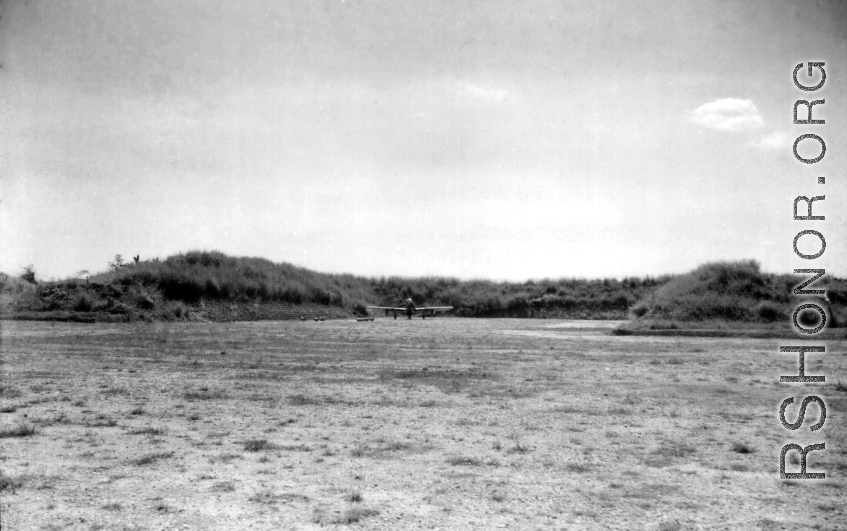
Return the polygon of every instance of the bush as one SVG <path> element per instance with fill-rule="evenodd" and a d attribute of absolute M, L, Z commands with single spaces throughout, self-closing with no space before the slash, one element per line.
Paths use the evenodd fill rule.
<path fill-rule="evenodd" d="M 136 301 L 137 306 L 141 309 L 146 310 L 150 310 L 154 309 L 156 305 L 154 300 L 150 296 L 146 295 L 141 295 Z"/>
<path fill-rule="evenodd" d="M 642 302 L 643 303 L 638 303 L 631 308 L 633 312 L 637 318 L 643 317 L 645 315 L 651 310 L 648 305 Z"/>
<path fill-rule="evenodd" d="M 188 319 L 190 311 L 183 303 L 179 302 L 174 305 L 173 312 L 174 316 L 178 319 Z"/>
<path fill-rule="evenodd" d="M 89 312 L 93 310 L 95 306 L 95 302 L 89 294 L 85 293 L 80 293 L 74 300 L 72 306 L 73 310 L 83 312 Z"/>
<path fill-rule="evenodd" d="M 19 276 L 20 279 L 25 281 L 31 284 L 37 284 L 36 275 L 34 267 L 32 264 L 30 264 L 22 268 L 23 272 Z"/>
<path fill-rule="evenodd" d="M 807 309 L 800 312 L 797 316 L 797 321 L 804 327 L 809 328 L 813 328 L 819 325 L 821 321 L 821 317 L 819 313 L 815 310 L 811 309 Z"/>
<path fill-rule="evenodd" d="M 732 321 L 747 321 L 763 319 L 763 315 L 771 318 L 779 314 L 778 305 L 762 306 L 760 315 L 757 305 L 764 299 L 773 300 L 779 294 L 778 290 L 767 282 L 768 276 L 762 273 L 757 262 L 749 260 L 736 262 L 720 262 L 704 264 L 687 274 L 675 277 L 657 289 L 652 300 L 651 317 L 679 321 L 723 320 Z"/>
<path fill-rule="evenodd" d="M 784 320 L 786 316 L 781 307 L 774 303 L 767 301 L 761 301 L 756 308 L 756 315 L 765 322 L 774 322 Z"/>

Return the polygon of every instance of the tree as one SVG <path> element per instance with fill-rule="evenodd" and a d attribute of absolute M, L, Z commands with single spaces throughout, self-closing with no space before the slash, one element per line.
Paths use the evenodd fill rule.
<path fill-rule="evenodd" d="M 121 254 L 116 254 L 115 257 L 114 261 L 109 263 L 108 265 L 111 269 L 116 271 L 120 269 L 124 264 L 124 261 Z"/>
<path fill-rule="evenodd" d="M 37 284 L 36 275 L 35 269 L 33 264 L 30 264 L 22 268 L 23 270 L 19 277 L 23 280 L 32 284 Z"/>

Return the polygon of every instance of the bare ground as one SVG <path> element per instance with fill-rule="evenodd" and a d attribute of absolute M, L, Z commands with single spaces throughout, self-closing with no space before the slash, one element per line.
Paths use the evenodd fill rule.
<path fill-rule="evenodd" d="M 3 321 L 0 408 L 0 502 L 3 529 L 314 529 L 324 527 L 383 529 L 739 529 L 845 529 L 847 466 L 847 379 L 844 341 L 828 341 L 826 355 L 808 354 L 807 374 L 826 374 L 826 384 L 779 384 L 779 375 L 797 374 L 797 358 L 777 351 L 787 340 L 610 336 L 606 329 L 617 324 L 499 319 L 376 320 L 311 322 L 92 324 Z M 779 481 L 778 456 L 782 444 L 825 442 L 827 450 L 809 455 L 809 471 L 827 471 L 827 481 Z M 798 402 L 809 393 L 827 400 L 827 423 L 821 431 L 809 432 L 819 413 L 810 405 L 802 429 L 792 433 L 781 426 L 776 413 L 783 398 L 795 396 L 787 418 L 795 420 Z"/>

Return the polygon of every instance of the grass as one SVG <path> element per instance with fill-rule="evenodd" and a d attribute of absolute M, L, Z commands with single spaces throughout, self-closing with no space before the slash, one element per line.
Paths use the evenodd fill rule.
<path fill-rule="evenodd" d="M 277 503 L 280 499 L 282 497 L 273 491 L 269 490 L 264 490 L 254 494 L 254 495 L 248 498 L 248 500 L 253 502 L 267 504 Z"/>
<path fill-rule="evenodd" d="M 253 438 L 244 442 L 243 447 L 245 451 L 252 452 L 257 452 L 268 449 L 274 448 L 274 446 L 264 439 L 257 439 Z"/>
<path fill-rule="evenodd" d="M 734 442 L 731 448 L 734 452 L 741 454 L 751 454 L 755 452 L 755 449 L 751 446 L 745 443 L 739 442 Z"/>
<path fill-rule="evenodd" d="M 301 394 L 297 394 L 288 396 L 288 400 L 291 405 L 296 406 L 320 405 L 323 401 L 314 397 L 308 396 Z"/>
<path fill-rule="evenodd" d="M 351 503 L 359 503 L 363 501 L 364 497 L 360 490 L 355 488 L 347 491 L 345 496 L 345 500 Z"/>
<path fill-rule="evenodd" d="M 171 451 L 169 452 L 159 452 L 147 454 L 143 456 L 132 461 L 132 465 L 141 466 L 152 464 L 160 460 L 167 459 L 173 456 L 175 452 Z"/>
<path fill-rule="evenodd" d="M 114 419 L 105 415 L 100 414 L 95 417 L 95 419 L 86 422 L 85 425 L 89 427 L 114 427 L 118 425 L 117 421 Z"/>
<path fill-rule="evenodd" d="M 100 493 L 98 478 L 121 473 L 155 482 L 165 478 L 176 488 L 247 505 L 250 523 L 283 510 L 306 520 L 315 508 L 323 509 L 327 528 L 352 504 L 381 509 L 381 515 L 341 528 L 409 526 L 412 520 L 382 503 L 379 485 L 387 476 L 397 479 L 391 492 L 433 508 L 426 518 L 432 527 L 451 528 L 468 521 L 514 521 L 518 514 L 532 515 L 516 526 L 534 528 L 558 521 L 559 525 L 655 529 L 665 520 L 697 518 L 704 526 L 739 528 L 779 508 L 777 502 L 759 502 L 756 515 L 730 515 L 719 523 L 704 508 L 680 508 L 681 502 L 707 499 L 723 505 L 732 501 L 732 486 L 741 482 L 752 490 L 772 489 L 776 483 L 759 460 L 771 438 L 765 426 L 772 417 L 771 388 L 738 386 L 736 394 L 724 395 L 723 374 L 741 373 L 742 367 L 763 375 L 769 366 L 763 355 L 738 362 L 739 348 L 758 354 L 770 348 L 766 341 L 665 338 L 654 340 L 601 337 L 555 328 L 556 322 L 452 319 L 419 326 L 383 320 L 382 329 L 335 322 L 332 330 L 298 322 L 139 324 L 118 327 L 58 325 L 42 350 L 34 343 L 31 359 L 16 353 L 10 371 L 30 371 L 31 379 L 18 384 L 28 399 L 30 382 L 41 381 L 51 395 L 87 398 L 91 411 L 56 402 L 1 416 L 9 424 L 26 412 L 30 422 L 65 411 L 75 420 L 70 426 L 45 426 L 37 438 L 0 439 L 12 452 L 0 468 L 24 481 L 25 497 L 42 495 L 42 502 L 20 507 L 36 515 L 52 497 L 58 508 L 47 515 L 58 522 L 73 510 L 74 488 L 81 472 Z M 92 507 L 94 517 L 124 520 L 137 512 L 130 500 L 156 518 L 155 503 L 137 498 L 135 480 L 113 481 L 110 499 L 104 489 Z M 427 367 L 437 373 L 461 373 L 482 365 L 497 377 L 474 380 L 466 393 L 450 396 L 428 385 L 403 388 Z M 272 382 L 232 378 L 241 359 L 245 365 L 262 354 L 268 373 L 291 365 L 321 366 L 322 371 L 300 371 L 288 381 Z M 136 363 L 149 368 L 139 378 L 120 382 L 132 391 L 107 402 L 102 394 L 103 366 L 116 378 Z M 684 488 L 665 499 L 625 497 L 651 483 L 692 481 L 701 485 L 695 490 Z M 169 330 L 173 350 L 164 365 L 146 366 L 147 351 L 160 349 L 149 337 L 157 328 Z M 28 472 L 45 470 L 43 459 L 70 472 L 55 480 L 55 489 L 41 493 Z M 486 392 L 523 385 L 544 385 L 537 399 L 518 401 Z M 240 400 L 185 402 L 180 395 L 188 389 L 203 391 L 223 389 Z M 168 497 L 182 518 L 208 518 L 215 506 L 178 503 Z M 121 428 L 86 428 L 78 423 L 101 413 L 119 420 Z M 251 438 L 292 446 L 292 450 L 247 451 L 242 446 Z M 705 371 L 688 352 L 696 345 L 706 345 L 712 365 Z M 296 394 L 320 399 L 320 406 L 294 408 L 285 397 Z M 174 450 L 174 456 L 139 466 L 131 463 L 147 453 Z M 201 375 L 178 363 L 189 356 L 207 359 Z M 823 487 L 813 503 L 838 503 L 838 490 Z M 575 509 L 596 509 L 600 520 L 574 522 Z M 679 370 L 665 361 L 674 355 L 686 361 L 681 383 L 670 379 Z M 730 451 L 736 439 L 759 449 L 752 457 Z M 170 427 L 161 444 L 147 440 L 147 428 Z M 728 423 L 714 423 L 714 398 L 721 397 Z M 49 330 L 50 323 L 11 323 L 23 332 Z M 241 400 L 256 393 L 274 394 L 276 405 Z M 284 503 L 284 491 L 309 494 L 310 502 Z M 827 470 L 841 455 L 838 450 L 818 467 L 812 455 L 810 470 Z M 55 351 L 71 353 L 65 369 L 53 369 Z M 109 513 L 100 507 L 111 500 L 126 504 L 122 513 Z M 664 470 L 648 469 L 640 460 L 647 455 L 664 465 Z M 379 378 L 381 373 L 413 371 L 411 378 Z M 348 501 L 348 487 L 361 489 L 363 501 Z M 833 357 L 831 370 L 836 377 L 844 366 L 842 357 Z M 436 409 L 418 406 L 433 397 L 443 405 Z M 128 413 L 141 404 L 149 412 L 139 418 Z M 608 415 L 618 407 L 632 409 L 630 416 Z M 550 499 L 551 491 L 570 492 L 566 499 Z M 361 445 L 363 460 L 350 457 L 355 445 Z M 606 381 L 612 373 L 627 374 L 625 381 Z M 837 377 L 828 385 L 833 401 L 846 396 L 831 390 Z M 675 420 L 667 416 L 675 407 L 683 413 Z M 203 418 L 199 423 L 185 420 L 195 412 Z M 231 451 L 233 460 L 210 458 Z M 516 445 L 533 451 L 507 453 Z M 558 404 L 565 406 L 559 414 L 547 413 Z M 498 468 L 488 462 L 494 456 L 502 461 Z M 640 477 L 627 476 L 628 469 L 638 469 Z M 696 380 L 707 371 L 712 375 L 708 381 Z M 42 450 L 59 449 L 54 458 Z M 716 481 L 724 471 L 729 482 Z M 217 357 L 222 348 L 233 355 Z M 370 358 L 371 350 L 387 354 Z M 662 364 L 646 365 L 654 357 Z"/>
<path fill-rule="evenodd" d="M 129 430 L 131 431 L 127 433 L 135 435 L 151 435 L 149 436 L 163 435 L 167 434 L 167 428 L 147 427 Z"/>
<path fill-rule="evenodd" d="M 234 492 L 236 489 L 233 483 L 229 481 L 223 481 L 215 483 L 210 490 L 217 492 Z"/>
<path fill-rule="evenodd" d="M 764 324 L 784 322 L 788 319 L 798 298 L 792 294 L 792 289 L 802 282 L 801 275 L 779 275 L 762 272 L 759 263 L 753 260 L 705 263 L 687 274 L 674 276 L 634 306 L 643 325 L 654 323 L 649 327 L 657 329 L 670 328 L 667 322 L 676 323 L 711 322 L 715 324 L 748 323 L 754 322 Z M 827 288 L 827 294 L 833 305 L 843 306 L 847 299 L 847 286 L 842 279 L 826 278 L 814 284 L 815 289 Z M 837 323 L 844 311 L 839 307 L 835 313 L 829 312 Z M 819 298 L 820 304 L 830 307 L 828 303 Z"/>
<path fill-rule="evenodd" d="M 84 314 L 91 312 L 109 314 L 130 319 L 142 314 L 161 320 L 183 320 L 190 317 L 191 311 L 185 304 L 205 299 L 236 301 L 272 301 L 296 304 L 310 303 L 344 308 L 364 316 L 366 304 L 393 305 L 409 296 L 419 304 L 454 305 L 457 315 L 487 317 L 527 317 L 537 315 L 567 315 L 574 318 L 626 318 L 629 307 L 671 277 L 588 280 L 568 278 L 536 280 L 522 282 L 466 281 L 443 277 L 411 278 L 407 277 L 369 278 L 345 274 L 324 274 L 287 263 L 276 263 L 261 258 L 233 257 L 217 251 L 190 251 L 170 256 L 163 260 L 145 260 L 90 276 L 90 286 L 73 279 L 29 285 L 22 289 L 19 283 L 4 283 L 2 292 L 9 308 L 22 311 Z M 54 297 L 57 290 L 65 296 Z"/>
<path fill-rule="evenodd" d="M 525 454 L 531 451 L 529 447 L 525 445 L 519 440 L 516 439 L 514 445 L 507 450 L 507 454 Z"/>
<path fill-rule="evenodd" d="M 566 278 L 503 282 L 435 277 L 396 277 L 369 278 L 345 274 L 324 274 L 287 263 L 275 263 L 267 259 L 229 256 L 218 251 L 191 251 L 170 256 L 163 260 L 142 261 L 90 276 L 90 286 L 73 279 L 22 286 L 20 282 L 3 282 L 0 294 L 7 310 L 23 317 L 38 318 L 38 314 L 54 314 L 55 319 L 93 319 L 92 315 L 130 321 L 140 317 L 162 321 L 189 320 L 193 310 L 188 306 L 203 299 L 250 303 L 255 301 L 321 305 L 345 309 L 349 314 L 365 315 L 367 304 L 392 305 L 410 296 L 419 305 L 452 305 L 456 316 L 471 317 L 554 317 L 578 319 L 626 319 L 631 316 L 668 322 L 701 320 L 752 321 L 767 323 L 783 321 L 788 314 L 791 288 L 799 283 L 797 276 L 764 274 L 755 260 L 708 263 L 685 275 L 618 279 L 582 279 Z M 829 276 L 814 285 L 826 287 L 833 304 L 843 305 L 847 298 L 847 282 Z M 203 364 L 197 359 L 186 362 L 197 369 Z M 253 311 L 250 306 L 241 306 L 247 315 Z M 616 329 L 616 335 L 632 331 Z"/>
<path fill-rule="evenodd" d="M 123 507 L 121 503 L 117 502 L 112 502 L 105 505 L 101 507 L 105 510 L 116 512 L 119 512 L 123 510 Z"/>
<path fill-rule="evenodd" d="M 336 521 L 339 524 L 351 524 L 359 522 L 365 518 L 378 515 L 379 511 L 374 509 L 357 506 L 354 506 L 347 509 L 340 515 Z"/>
<path fill-rule="evenodd" d="M 483 466 L 483 461 L 479 459 L 474 457 L 464 456 L 456 456 L 448 459 L 447 461 L 450 465 L 455 466 Z"/>
<path fill-rule="evenodd" d="M 19 421 L 17 424 L 11 427 L 4 427 L 0 432 L 0 438 L 30 437 L 38 434 L 40 430 L 39 426 L 37 424 L 24 421 Z"/>
<path fill-rule="evenodd" d="M 0 384 L 0 396 L 3 396 L 7 398 L 17 398 L 22 396 L 22 392 L 18 388 L 7 385 Z"/>
<path fill-rule="evenodd" d="M 574 462 L 570 462 L 565 465 L 565 469 L 570 472 L 581 474 L 590 471 L 591 467 L 582 463 Z"/>
<path fill-rule="evenodd" d="M 23 487 L 23 482 L 20 478 L 16 477 L 12 477 L 7 475 L 0 469 L 0 493 L 6 491 L 13 492 L 17 489 Z"/>
<path fill-rule="evenodd" d="M 190 390 L 183 393 L 183 398 L 190 400 L 209 400 L 229 398 L 229 394 L 223 390 L 205 390 L 202 389 L 198 390 Z"/>
<path fill-rule="evenodd" d="M 656 468 L 660 468 L 666 466 L 674 459 L 678 459 L 685 458 L 696 452 L 696 448 L 682 441 L 664 441 L 660 446 L 652 451 L 650 455 L 645 458 L 644 463 L 648 466 Z"/>
<path fill-rule="evenodd" d="M 312 448 L 308 445 L 303 443 L 296 443 L 298 444 L 281 445 L 277 447 L 278 449 L 288 451 L 311 452 Z"/>

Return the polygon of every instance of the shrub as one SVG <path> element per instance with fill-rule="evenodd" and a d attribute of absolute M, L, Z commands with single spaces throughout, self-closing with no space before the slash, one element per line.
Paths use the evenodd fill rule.
<path fill-rule="evenodd" d="M 744 261 L 707 263 L 684 275 L 674 277 L 658 288 L 652 296 L 651 317 L 676 321 L 722 320 L 729 321 L 776 321 L 786 316 L 782 308 L 790 301 L 790 294 L 784 291 L 784 286 L 779 285 L 778 278 L 761 272 L 758 262 L 751 260 Z"/>
<path fill-rule="evenodd" d="M 821 321 L 820 314 L 816 311 L 812 309 L 807 309 L 800 312 L 797 316 L 797 321 L 803 326 L 808 328 L 812 328 L 819 325 Z"/>
<path fill-rule="evenodd" d="M 185 304 L 179 301 L 172 304 L 172 313 L 174 318 L 182 320 L 188 318 L 190 313 L 189 308 Z"/>
<path fill-rule="evenodd" d="M 31 284 L 37 284 L 36 275 L 34 267 L 32 264 L 30 264 L 22 268 L 23 272 L 19 276 L 20 279 Z"/>
<path fill-rule="evenodd" d="M 766 322 L 773 322 L 783 320 L 786 318 L 785 314 L 780 306 L 770 301 L 761 301 L 756 307 L 756 315 L 762 320 Z"/>
<path fill-rule="evenodd" d="M 141 309 L 146 310 L 151 310 L 155 308 L 155 301 L 148 295 L 141 295 L 136 301 L 137 306 Z"/>
<path fill-rule="evenodd" d="M 638 303 L 631 308 L 636 317 L 638 318 L 642 317 L 647 314 L 650 310 L 649 306 L 642 302 Z"/>
<path fill-rule="evenodd" d="M 92 298 L 89 294 L 85 293 L 80 293 L 74 300 L 72 307 L 75 311 L 86 312 L 91 312 L 94 308 L 95 304 Z"/>

